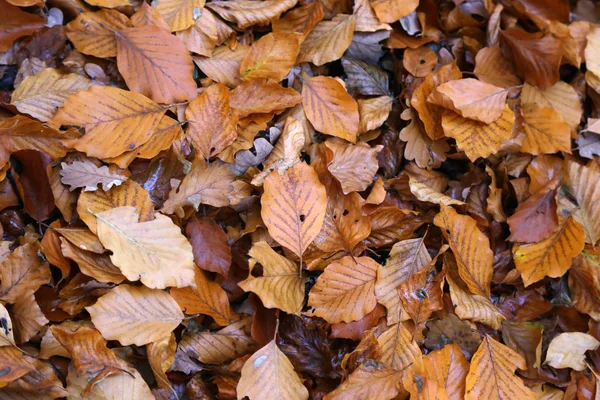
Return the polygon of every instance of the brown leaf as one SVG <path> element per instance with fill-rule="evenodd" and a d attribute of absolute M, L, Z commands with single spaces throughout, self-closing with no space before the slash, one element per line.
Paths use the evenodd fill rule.
<path fill-rule="evenodd" d="M 184 316 L 175 300 L 167 293 L 160 290 L 147 288 L 142 286 L 136 287 L 129 285 L 120 285 L 99 299 L 96 304 L 85 309 L 90 313 L 92 322 L 106 340 L 117 340 L 124 346 L 134 344 L 138 346 L 157 341 L 169 336 L 172 331 L 180 324 Z"/>
<path fill-rule="evenodd" d="M 0 33 L 0 52 L 8 51 L 12 46 L 15 41 L 21 37 L 28 36 L 44 27 L 44 20 L 40 17 L 34 14 L 25 12 L 18 7 L 9 3 L 5 0 L 0 0 L 0 8 L 2 8 L 3 12 L 0 17 L 0 26 L 2 26 Z"/>
<path fill-rule="evenodd" d="M 475 60 L 475 65 L 474 74 L 482 81 L 495 86 L 507 88 L 520 85 L 522 82 L 515 72 L 514 65 L 506 60 L 502 55 L 502 51 L 498 45 L 481 49 L 477 54 Z"/>
<path fill-rule="evenodd" d="M 573 259 L 572 265 L 569 271 L 568 280 L 570 295 L 574 308 L 581 312 L 589 315 L 595 320 L 600 320 L 600 259 L 600 253 L 597 249 L 585 248 L 582 252 Z"/>
<path fill-rule="evenodd" d="M 34 366 L 26 360 L 21 350 L 15 346 L 2 346 L 0 349 L 0 368 L 5 372 L 0 379 L 0 387 L 4 387 L 8 383 L 13 381 L 30 372 L 35 370 Z"/>
<path fill-rule="evenodd" d="M 34 292 L 42 285 L 47 284 L 50 279 L 50 271 L 47 263 L 40 252 L 39 244 L 35 242 L 22 245 L 14 250 L 0 265 L 0 270 L 2 278 L 0 285 L 0 300 L 9 304 L 15 303 L 22 296 L 30 290 Z"/>
<path fill-rule="evenodd" d="M 284 88 L 272 79 L 255 79 L 257 80 L 245 81 L 232 91 L 230 103 L 232 107 L 238 111 L 240 117 L 245 117 L 255 113 L 260 114 L 274 113 L 279 114 L 302 101 L 301 95 L 295 90 L 291 88 Z"/>
<path fill-rule="evenodd" d="M 409 48 L 405 50 L 403 60 L 402 59 L 403 66 L 407 71 L 416 77 L 426 77 L 434 68 L 438 61 L 438 55 L 425 45 L 416 49 Z"/>
<path fill-rule="evenodd" d="M 445 389 L 449 400 L 460 400 L 464 398 L 465 390 L 466 376 L 468 372 L 469 365 L 459 346 L 455 343 L 445 345 L 441 350 L 433 351 L 423 358 L 423 362 L 426 375 L 437 382 L 437 384 Z"/>
<path fill-rule="evenodd" d="M 170 32 L 170 28 L 162 16 L 156 9 L 152 7 L 147 3 L 143 2 L 141 6 L 131 17 L 131 22 L 133 26 L 137 27 L 147 25 L 153 25 Z"/>
<path fill-rule="evenodd" d="M 126 279 L 122 274 L 119 268 L 114 265 L 111 260 L 109 255 L 101 255 L 88 251 L 82 250 L 73 244 L 61 237 L 61 249 L 64 256 L 76 262 L 79 268 L 82 273 L 95 279 L 100 282 L 106 283 L 109 282 L 120 283 Z"/>
<path fill-rule="evenodd" d="M 402 372 L 393 369 L 377 361 L 369 360 L 359 367 L 335 390 L 325 396 L 323 400 L 349 400 L 359 398 L 374 398 L 390 400 L 396 397 L 400 391 L 400 388 Z"/>
<path fill-rule="evenodd" d="M 530 104 L 525 104 L 522 108 L 523 126 L 526 136 L 521 151 L 536 155 L 541 154 L 549 154 L 561 151 L 571 154 L 571 137 L 569 125 L 564 120 L 559 113 L 552 108 L 534 103 Z"/>
<path fill-rule="evenodd" d="M 566 182 L 571 191 L 578 203 L 582 217 L 582 223 L 585 232 L 586 242 L 595 245 L 600 239 L 600 171 L 591 167 L 586 167 L 570 161 L 567 166 L 567 173 Z"/>
<path fill-rule="evenodd" d="M 554 232 L 559 228 L 559 222 L 557 208 L 557 180 L 554 184 L 550 184 L 518 206 L 513 215 L 507 219 L 511 231 L 511 235 L 508 240 L 527 243 L 538 242 L 549 237 Z"/>
<path fill-rule="evenodd" d="M 381 22 L 389 23 L 393 23 L 402 18 L 412 13 L 417 7 L 420 1 L 416 0 L 409 0 L 405 1 L 401 0 L 375 0 L 370 2 L 371 6 L 374 10 L 377 16 Z"/>
<path fill-rule="evenodd" d="M 108 166 L 98 167 L 90 161 L 76 161 L 70 164 L 62 163 L 60 173 L 62 183 L 70 186 L 71 192 L 77 188 L 84 188 L 84 191 L 94 191 L 98 189 L 98 185 L 102 185 L 102 190 L 107 191 L 113 186 L 118 186 L 129 178 L 120 174 L 116 171 L 111 171 Z"/>
<path fill-rule="evenodd" d="M 271 22 L 272 26 L 273 32 L 293 33 L 295 32 L 300 33 L 305 37 L 314 28 L 317 23 L 323 19 L 324 13 L 323 6 L 321 0 L 316 0 L 312 2 L 295 8 L 287 13 L 282 17 Z"/>
<path fill-rule="evenodd" d="M 401 371 L 409 367 L 419 370 L 422 366 L 422 354 L 411 333 L 403 323 L 398 323 L 393 325 L 378 337 L 378 341 L 381 348 L 382 355 L 380 361 L 397 371 Z"/>
<path fill-rule="evenodd" d="M 190 100 L 196 97 L 197 87 L 192 75 L 194 69 L 192 59 L 184 45 L 179 39 L 157 27 L 149 25 L 125 29 L 114 33 L 117 40 L 117 63 L 119 71 L 130 89 L 151 98 L 158 103 L 168 104 Z"/>
<path fill-rule="evenodd" d="M 254 25 L 265 25 L 278 18 L 284 12 L 291 8 L 296 4 L 297 0 L 266 0 L 259 3 L 249 0 L 243 0 L 241 1 L 223 1 L 215 3 L 211 2 L 206 6 L 218 14 L 224 19 L 228 21 L 235 22 L 239 28 L 244 29 Z"/>
<path fill-rule="evenodd" d="M 151 343 L 147 345 L 148 361 L 153 372 L 159 388 L 164 388 L 173 391 L 173 389 L 165 372 L 170 369 L 174 361 L 177 344 L 173 332 L 168 338 L 164 338 L 159 341 Z"/>
<path fill-rule="evenodd" d="M 227 295 L 218 283 L 208 279 L 203 271 L 195 269 L 195 287 L 191 286 L 183 288 L 173 288 L 170 293 L 182 310 L 188 314 L 203 314 L 210 315 L 220 326 L 227 326 L 230 322 L 233 313 L 230 307 Z"/>
<path fill-rule="evenodd" d="M 229 272 L 232 261 L 232 253 L 228 241 L 228 236 L 212 219 L 206 218 L 193 217 L 188 223 L 186 227 L 186 234 L 191 244 L 194 257 L 194 261 L 197 266 L 206 271 L 215 272 L 227 277 Z"/>
<path fill-rule="evenodd" d="M 572 129 L 575 129 L 580 123 L 582 115 L 582 106 L 579 96 L 573 87 L 565 82 L 559 81 L 553 86 L 545 88 L 540 88 L 527 84 L 524 85 L 521 95 L 521 100 L 522 104 L 529 104 L 536 103 L 541 106 L 546 106 L 552 108 L 557 111 Z"/>
<path fill-rule="evenodd" d="M 231 49 L 227 46 L 221 46 L 216 48 L 212 53 L 211 57 L 204 57 L 198 56 L 193 58 L 194 62 L 202 72 L 215 81 L 224 84 L 229 87 L 237 87 L 241 82 L 239 78 L 239 70 L 242 60 L 248 52 L 248 47 L 240 44 L 235 50 Z"/>
<path fill-rule="evenodd" d="M 327 169 L 340 183 L 344 194 L 355 192 L 360 192 L 366 189 L 373 181 L 374 176 L 378 169 L 377 156 L 383 147 L 380 145 L 372 147 L 364 143 L 359 143 L 355 145 L 336 141 L 328 141 L 324 145 L 333 152 L 333 158 L 327 165 Z"/>
<path fill-rule="evenodd" d="M 389 89 L 388 74 L 384 71 L 367 63 L 360 60 L 343 57 L 342 64 L 347 77 L 345 83 L 347 88 L 350 93 L 358 93 L 364 95 L 390 95 Z"/>
<path fill-rule="evenodd" d="M 318 22 L 305 38 L 300 47 L 296 63 L 311 62 L 318 66 L 323 65 L 329 62 L 340 59 L 350 45 L 355 28 L 356 22 L 356 17 L 352 15 L 337 14 L 332 20 Z"/>
<path fill-rule="evenodd" d="M 37 334 L 39 333 L 42 327 L 49 323 L 48 319 L 45 317 L 35 299 L 33 291 L 29 290 L 17 299 L 13 306 L 14 325 L 16 329 L 18 339 L 17 343 L 24 343 L 28 341 Z"/>
<path fill-rule="evenodd" d="M 357 101 L 360 119 L 359 128 L 359 135 L 378 128 L 388 119 L 393 105 L 393 99 L 388 96 L 381 96 L 367 99 L 358 99 Z"/>

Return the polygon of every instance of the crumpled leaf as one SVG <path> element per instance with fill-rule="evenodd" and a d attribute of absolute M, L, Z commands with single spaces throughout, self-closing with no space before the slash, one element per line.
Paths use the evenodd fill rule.
<path fill-rule="evenodd" d="M 563 333 L 557 336 L 550 342 L 545 359 L 545 363 L 555 368 L 571 368 L 577 371 L 582 371 L 588 367 L 584 360 L 586 351 L 598 349 L 600 342 L 591 335 L 579 332 Z"/>

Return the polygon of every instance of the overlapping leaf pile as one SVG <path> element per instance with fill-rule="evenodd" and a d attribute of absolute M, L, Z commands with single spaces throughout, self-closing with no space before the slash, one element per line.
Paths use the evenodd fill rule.
<path fill-rule="evenodd" d="M 600 395 L 600 172 L 600 9 L 591 0 L 234 0 L 0 0 L 0 228 L 0 399 L 324 399 L 593 399 Z"/>

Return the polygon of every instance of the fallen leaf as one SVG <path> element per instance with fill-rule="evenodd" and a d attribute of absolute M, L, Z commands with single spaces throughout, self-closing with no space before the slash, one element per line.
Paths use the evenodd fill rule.
<path fill-rule="evenodd" d="M 374 176 L 378 169 L 377 156 L 383 147 L 382 145 L 371 147 L 364 143 L 359 143 L 355 145 L 333 141 L 328 141 L 324 145 L 333 152 L 333 158 L 327 165 L 327 170 L 340 182 L 344 195 L 355 191 L 360 192 L 366 189 L 373 181 Z"/>
<path fill-rule="evenodd" d="M 179 31 L 184 30 L 193 25 L 196 18 L 196 13 L 202 13 L 205 2 L 205 0 L 156 0 L 155 9 L 162 15 L 165 21 L 169 26 L 171 31 Z"/>
<path fill-rule="evenodd" d="M 378 341 L 381 348 L 381 362 L 397 371 L 402 371 L 410 367 L 419 371 L 422 367 L 422 354 L 411 333 L 403 323 L 399 323 L 393 325 L 378 337 Z"/>
<path fill-rule="evenodd" d="M 333 19 L 328 21 L 324 20 L 317 23 L 301 43 L 296 63 L 309 62 L 319 66 L 341 58 L 344 53 L 350 45 L 355 28 L 356 22 L 356 17 L 352 15 L 337 14 Z"/>
<path fill-rule="evenodd" d="M 295 32 L 300 33 L 305 37 L 323 18 L 324 14 L 323 5 L 321 0 L 317 0 L 293 9 L 280 18 L 272 21 L 272 26 L 273 32 L 293 33 Z"/>
<path fill-rule="evenodd" d="M 102 9 L 96 12 L 84 12 L 78 15 L 76 19 L 67 24 L 66 31 L 66 35 L 79 52 L 97 57 L 115 57 L 117 54 L 117 42 L 115 36 L 117 31 L 131 27 L 131 22 L 126 16 L 115 10 L 110 10 Z"/>
<path fill-rule="evenodd" d="M 303 97 L 295 90 L 291 88 L 284 88 L 272 79 L 257 79 L 244 82 L 231 92 L 231 98 L 230 102 L 231 106 L 238 111 L 240 117 L 245 117 L 257 113 L 261 114 L 272 113 L 279 114 L 301 102 Z"/>
<path fill-rule="evenodd" d="M 186 226 L 186 234 L 191 244 L 194 257 L 194 261 L 197 266 L 206 271 L 215 272 L 227 277 L 229 273 L 232 260 L 232 252 L 228 240 L 227 234 L 212 219 L 206 218 L 193 217 Z"/>
<path fill-rule="evenodd" d="M 526 83 L 523 87 L 521 95 L 521 100 L 522 104 L 531 104 L 535 103 L 541 106 L 546 106 L 552 108 L 559 113 L 572 130 L 580 124 L 583 110 L 579 96 L 573 87 L 565 82 L 559 81 L 553 86 L 545 88 L 539 88 Z"/>
<path fill-rule="evenodd" d="M 370 2 L 371 6 L 374 10 L 377 16 L 381 22 L 389 23 L 393 23 L 402 18 L 409 15 L 416 9 L 420 2 L 416 0 L 409 0 L 405 1 L 401 0 L 375 0 Z"/>
<path fill-rule="evenodd" d="M 228 21 L 235 22 L 239 28 L 244 29 L 253 25 L 263 25 L 268 24 L 271 20 L 275 20 L 284 12 L 291 8 L 296 4 L 297 0 L 267 0 L 259 3 L 249 0 L 243 0 L 241 1 L 223 1 L 216 3 L 210 3 L 206 5 L 218 14 L 224 19 Z"/>
<path fill-rule="evenodd" d="M 101 185 L 104 191 L 110 190 L 112 186 L 118 186 L 129 178 L 115 171 L 111 171 L 108 166 L 97 167 L 95 164 L 89 161 L 76 161 L 70 164 L 62 163 L 60 172 L 62 183 L 70 186 L 71 192 L 77 188 L 84 188 L 84 191 L 94 191 L 98 189 L 98 185 Z"/>
<path fill-rule="evenodd" d="M 511 232 L 511 236 L 507 239 L 512 241 L 529 243 L 538 242 L 547 238 L 559 228 L 559 221 L 557 209 L 557 189 L 556 184 L 548 186 L 535 194 L 519 205 L 511 217 L 507 219 Z"/>
<path fill-rule="evenodd" d="M 34 242 L 25 244 L 16 248 L 13 252 L 8 255 L 0 265 L 0 271 L 2 278 L 0 285 L 0 300 L 8 304 L 12 304 L 19 300 L 22 296 L 30 290 L 34 292 L 42 285 L 49 283 L 50 277 L 50 272 L 48 264 L 41 254 L 38 242 Z"/>
<path fill-rule="evenodd" d="M 388 76 L 386 72 L 367 63 L 356 59 L 348 58 L 342 58 L 342 65 L 347 76 L 346 83 L 346 87 L 350 93 L 358 93 L 364 95 L 377 95 L 379 96 L 390 95 Z"/>
<path fill-rule="evenodd" d="M 0 379 L 0 387 L 5 387 L 8 383 L 13 381 L 30 372 L 35 370 L 34 366 L 29 363 L 25 358 L 21 350 L 15 346 L 2 346 L 0 349 L 0 366 L 5 373 Z"/>
<path fill-rule="evenodd" d="M 395 398 L 400 391 L 400 388 L 402 372 L 393 369 L 379 362 L 369 360 L 365 364 L 361 365 L 335 390 L 325 396 L 324 400 L 350 400 L 358 397 L 363 398 L 376 398 L 384 400 L 389 400 Z"/>
<path fill-rule="evenodd" d="M 587 368 L 585 360 L 585 352 L 591 350 L 595 350 L 600 346 L 600 342 L 591 335 L 579 332 L 569 332 L 567 333 L 562 333 L 554 338 L 550 343 L 546 354 L 545 363 L 555 368 L 571 368 L 577 371 L 582 371 Z"/>
<path fill-rule="evenodd" d="M 290 69 L 294 66 L 300 47 L 299 42 L 295 34 L 289 33 L 271 33 L 264 36 L 255 43 L 253 45 L 242 60 L 240 66 L 240 79 L 243 81 L 264 78 L 270 78 L 280 82 L 287 75 Z"/>
<path fill-rule="evenodd" d="M 446 158 L 445 153 L 450 149 L 444 140 L 438 140 L 434 141 L 429 138 L 424 129 L 423 125 L 414 109 L 409 108 L 403 111 L 401 115 L 402 120 L 411 120 L 409 125 L 405 127 L 400 131 L 399 138 L 406 142 L 404 153 L 404 157 L 409 160 L 414 160 L 420 168 L 438 168 Z"/>
<path fill-rule="evenodd" d="M 600 182 L 600 172 L 596 169 L 590 167 L 586 167 L 570 161 L 567 166 L 566 182 L 571 191 L 578 203 L 582 217 L 582 223 L 585 233 L 586 242 L 595 245 L 600 239 L 600 219 L 598 218 L 600 211 L 600 192 L 598 182 Z"/>
<path fill-rule="evenodd" d="M 45 317 L 35 299 L 33 291 L 26 292 L 16 300 L 13 306 L 13 311 L 14 325 L 16 329 L 18 339 L 17 343 L 23 343 L 27 342 L 33 337 L 38 334 L 45 325 L 49 323 L 49 320 Z"/>
<path fill-rule="evenodd" d="M 475 65 L 474 74 L 482 81 L 495 86 L 506 88 L 517 86 L 522 83 L 521 79 L 517 76 L 514 66 L 502 56 L 502 52 L 499 46 L 494 46 L 481 49 L 477 54 L 475 58 Z"/>
<path fill-rule="evenodd" d="M 455 342 L 444 346 L 441 350 L 433 351 L 423 358 L 423 363 L 426 375 L 433 378 L 439 386 L 444 388 L 449 400 L 459 400 L 464 398 L 465 392 L 466 376 L 468 372 L 469 365 L 459 346 Z"/>
<path fill-rule="evenodd" d="M 193 57 L 193 60 L 200 70 L 212 79 L 217 82 L 224 84 L 229 87 L 235 87 L 241 83 L 239 75 L 239 70 L 242 60 L 248 52 L 248 47 L 243 45 L 238 45 L 237 49 L 233 50 L 226 46 L 217 47 L 212 53 L 211 57 L 200 57 L 202 56 Z"/>
<path fill-rule="evenodd" d="M 574 308 L 581 312 L 589 315 L 595 320 L 600 320 L 600 305 L 598 293 L 600 289 L 600 277 L 599 273 L 600 259 L 600 255 L 596 249 L 585 248 L 582 252 L 573 259 L 571 267 L 569 271 L 568 280 L 570 294 Z"/>
<path fill-rule="evenodd" d="M 571 154 L 571 138 L 569 126 L 557 111 L 552 108 L 535 103 L 531 104 L 525 104 L 522 108 L 523 126 L 526 136 L 521 149 L 524 152 L 536 155 L 541 154 L 549 154 L 561 151 Z"/>
<path fill-rule="evenodd" d="M 0 18 L 0 26 L 2 26 L 0 34 L 0 51 L 4 52 L 9 50 L 15 41 L 21 37 L 28 36 L 42 28 L 45 22 L 42 18 L 34 14 L 26 12 L 4 0 L 0 2 L 3 12 Z"/>
<path fill-rule="evenodd" d="M 358 133 L 359 135 L 378 128 L 387 120 L 392 110 L 393 103 L 393 99 L 388 96 L 381 96 L 367 99 L 358 99 L 357 101 L 360 120 Z"/>
<path fill-rule="evenodd" d="M 153 25 L 170 32 L 170 28 L 160 13 L 154 8 L 147 3 L 142 3 L 141 7 L 131 16 L 131 22 L 133 26 L 137 27 L 147 25 Z"/>

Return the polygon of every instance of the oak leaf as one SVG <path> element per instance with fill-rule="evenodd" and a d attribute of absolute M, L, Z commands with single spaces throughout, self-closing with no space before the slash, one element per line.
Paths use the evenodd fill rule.
<path fill-rule="evenodd" d="M 276 20 L 281 14 L 294 6 L 298 0 L 267 0 L 259 2 L 248 0 L 240 1 L 229 1 L 211 2 L 206 5 L 227 21 L 235 22 L 239 28 L 244 29 L 254 25 L 268 25 L 272 20 Z"/>
<path fill-rule="evenodd" d="M 92 86 L 88 90 L 82 91 L 70 96 L 52 119 L 51 123 L 62 125 L 73 125 L 85 127 L 86 133 L 83 137 L 69 141 L 68 144 L 92 157 L 105 158 L 118 156 L 126 151 L 130 151 L 148 142 L 167 109 L 140 94 L 110 87 Z"/>
<path fill-rule="evenodd" d="M 241 80 L 250 80 L 264 78 L 270 78 L 280 82 L 288 73 L 290 69 L 295 65 L 300 45 L 297 36 L 291 33 L 271 33 L 264 36 L 252 45 L 250 49 L 242 60 L 239 71 Z"/>
<path fill-rule="evenodd" d="M 449 206 L 441 205 L 440 213 L 435 216 L 434 224 L 439 227 L 448 241 L 457 261 L 459 274 L 466 284 L 472 293 L 488 297 L 490 296 L 490 287 L 493 270 L 493 253 L 490 248 L 489 240 L 479 229 L 475 220 L 468 216 L 459 215 L 453 208 Z"/>
<path fill-rule="evenodd" d="M 466 380 L 466 390 L 465 399 L 470 400 L 479 399 L 483 397 L 490 399 L 504 400 L 515 399 L 535 399 L 534 394 L 522 383 L 521 379 L 512 374 L 517 368 L 522 369 L 526 369 L 526 362 L 520 355 L 509 348 L 493 339 L 489 335 L 485 335 L 484 339 L 472 359 L 470 368 Z"/>
<path fill-rule="evenodd" d="M 317 175 L 313 168 L 304 163 L 299 163 L 282 172 L 273 171 L 266 178 L 264 184 L 264 193 L 261 199 L 261 215 L 270 235 L 279 243 L 300 257 L 309 245 L 317 236 L 323 224 L 326 210 L 327 199 L 325 187 L 321 184 Z"/>
<path fill-rule="evenodd" d="M 441 108 L 437 105 L 427 102 L 430 94 L 434 92 L 437 87 L 444 83 L 454 80 L 460 79 L 462 75 L 455 63 L 452 63 L 441 67 L 429 74 L 421 84 L 414 91 L 411 100 L 412 107 L 418 112 L 420 120 L 422 121 L 426 132 L 429 137 L 434 140 L 441 139 L 444 135 L 441 125 Z"/>
<path fill-rule="evenodd" d="M 355 100 L 349 95 L 344 87 L 337 81 L 333 78 L 320 76 L 322 77 L 307 77 L 304 81 L 302 93 L 302 103 L 307 117 L 315 129 L 326 134 L 342 138 L 355 144 L 358 131 L 359 117 L 358 106 Z"/>
<path fill-rule="evenodd" d="M 426 133 L 423 125 L 414 109 L 410 108 L 402 111 L 401 118 L 406 121 L 411 120 L 410 124 L 400 131 L 399 138 L 406 143 L 404 153 L 404 157 L 409 160 L 414 160 L 420 168 L 438 168 L 446 158 L 445 152 L 451 150 L 445 140 L 432 140 Z"/>
<path fill-rule="evenodd" d="M 98 185 L 101 185 L 104 191 L 110 190 L 113 185 L 118 186 L 129 178 L 115 171 L 111 171 L 107 165 L 97 167 L 92 161 L 76 161 L 70 164 L 61 163 L 61 169 L 60 174 L 62 183 L 70 186 L 70 190 L 72 191 L 78 188 L 84 188 L 84 191 L 94 191 L 98 189 Z"/>
<path fill-rule="evenodd" d="M 304 280 L 302 276 L 298 274 L 298 268 L 295 263 L 278 254 L 265 242 L 254 243 L 248 254 L 254 260 L 263 266 L 263 274 L 259 277 L 252 277 L 252 267 L 250 269 L 248 278 L 237 284 L 246 292 L 252 292 L 259 296 L 263 304 L 267 308 L 277 308 L 289 314 L 294 314 L 298 315 L 302 309 L 304 301 Z"/>
<path fill-rule="evenodd" d="M 518 244 L 513 247 L 513 256 L 516 268 L 520 273 L 526 287 L 542 279 L 546 276 L 553 277 L 561 277 L 571 266 L 571 260 L 583 250 L 585 243 L 585 237 L 583 228 L 571 215 L 560 221 L 559 229 L 547 238 L 536 243 L 526 244 Z"/>
<path fill-rule="evenodd" d="M 84 12 L 78 15 L 76 19 L 67 24 L 66 29 L 66 35 L 79 52 L 97 57 L 115 57 L 117 54 L 117 44 L 115 34 L 118 31 L 132 26 L 130 19 L 116 10 L 102 9 L 96 12 Z"/>
<path fill-rule="evenodd" d="M 508 91 L 502 88 L 471 78 L 455 80 L 441 84 L 429 95 L 427 101 L 438 105 L 453 111 L 465 118 L 473 119 L 488 124 L 496 121 L 501 116 L 504 111 Z"/>
<path fill-rule="evenodd" d="M 124 29 L 115 33 L 117 44 L 117 66 L 127 85 L 131 91 L 138 92 L 152 99 L 158 103 L 168 104 L 190 100 L 196 97 L 197 86 L 193 78 L 193 72 L 194 68 L 191 56 L 181 41 L 176 37 L 155 26 L 146 25 L 144 26 Z"/>
<path fill-rule="evenodd" d="M 206 0 L 158 0 L 154 7 L 163 17 L 165 21 L 169 26 L 171 31 L 181 31 L 186 29 L 193 25 L 196 18 L 196 13 L 203 13 L 203 9 Z"/>
<path fill-rule="evenodd" d="M 347 256 L 328 265 L 309 293 L 308 305 L 314 308 L 310 315 L 319 316 L 330 323 L 349 322 L 358 320 L 374 309 L 377 302 L 375 295 L 375 283 L 377 271 L 379 264 L 369 257 L 357 257 Z"/>
<path fill-rule="evenodd" d="M 134 344 L 138 346 L 157 341 L 169 336 L 172 331 L 180 324 L 184 316 L 175 300 L 167 293 L 160 290 L 147 288 L 142 286 L 136 287 L 129 285 L 120 285 L 99 299 L 95 305 L 85 308 L 90 314 L 95 327 L 99 330 L 104 338 L 108 340 L 117 340 L 124 346 Z"/>
<path fill-rule="evenodd" d="M 230 307 L 227 295 L 218 283 L 208 279 L 203 271 L 195 269 L 195 287 L 193 286 L 182 288 L 174 288 L 170 290 L 171 295 L 179 305 L 184 312 L 188 314 L 203 314 L 210 315 L 220 326 L 227 326 L 230 322 L 233 313 Z"/>
<path fill-rule="evenodd" d="M 67 98 L 78 91 L 85 90 L 89 87 L 90 81 L 86 78 L 76 74 L 61 74 L 57 69 L 47 68 L 35 75 L 26 77 L 19 85 L 12 94 L 11 103 L 22 113 L 26 113 L 43 122 L 51 120 L 58 108 L 63 105 Z"/>
<path fill-rule="evenodd" d="M 318 22 L 305 38 L 300 47 L 296 63 L 311 62 L 318 66 L 323 65 L 329 62 L 340 59 L 351 43 L 356 22 L 356 17 L 353 15 L 338 14 L 331 20 Z"/>
<path fill-rule="evenodd" d="M 234 110 L 230 108 L 230 95 L 228 89 L 222 84 L 214 84 L 206 89 L 187 106 L 185 113 L 185 117 L 188 121 L 189 127 L 186 136 L 193 146 L 198 156 L 207 159 L 212 158 L 234 142 L 237 137 L 237 131 L 236 126 L 238 121 L 238 117 Z"/>
<path fill-rule="evenodd" d="M 586 351 L 595 350 L 600 346 L 600 342 L 590 335 L 582 332 L 565 332 L 555 337 L 550 343 L 548 347 L 544 363 L 558 369 L 563 368 L 571 368 L 576 371 L 582 371 L 587 368 L 587 364 L 584 359 Z"/>
<path fill-rule="evenodd" d="M 269 400 L 306 400 L 309 396 L 308 391 L 301 381 L 294 369 L 293 365 L 273 340 L 255 353 L 246 361 L 241 371 L 241 377 L 237 386 L 237 393 L 240 398 L 246 396 L 251 400 L 256 400 L 260 399 Z"/>
<path fill-rule="evenodd" d="M 161 289 L 172 286 L 181 287 L 192 285 L 194 277 L 194 268 L 192 248 L 189 242 L 181 233 L 180 228 L 173 223 L 171 219 L 157 212 L 153 221 L 139 222 L 139 216 L 135 207 L 125 206 L 101 212 L 96 214 L 98 236 L 105 248 L 112 251 L 111 260 L 131 282 L 139 280 L 148 287 Z"/>

